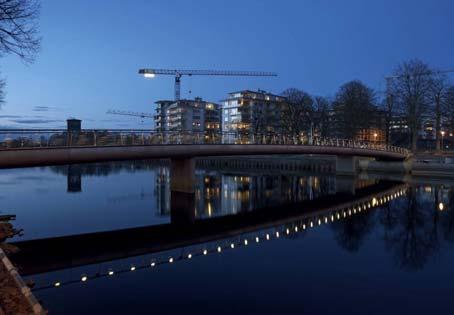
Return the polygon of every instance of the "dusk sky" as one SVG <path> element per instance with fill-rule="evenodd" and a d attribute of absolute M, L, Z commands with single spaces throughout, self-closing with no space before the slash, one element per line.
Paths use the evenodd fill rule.
<path fill-rule="evenodd" d="M 154 113 L 154 101 L 173 98 L 173 76 L 161 76 L 149 81 L 136 74 L 139 68 L 165 68 L 275 71 L 279 75 L 275 78 L 199 77 L 182 77 L 182 98 L 199 96 L 210 101 L 220 101 L 231 91 L 261 88 L 278 94 L 288 87 L 296 87 L 315 95 L 333 96 L 341 84 L 353 79 L 360 79 L 376 90 L 384 90 L 384 79 L 401 61 L 418 58 L 439 69 L 454 69 L 454 0 L 419 1 L 415 0 L 337 1 L 283 1 L 264 0 L 236 1 L 135 1 L 81 0 L 75 1 L 43 0 L 40 21 L 42 48 L 33 64 L 25 64 L 15 56 L 7 56 L 0 60 L 1 75 L 7 80 L 6 102 L 0 110 L 0 126 L 53 128 L 64 127 L 66 118 L 75 117 L 83 120 L 83 128 L 151 128 L 151 121 L 105 114 L 108 109 L 115 109 Z"/>

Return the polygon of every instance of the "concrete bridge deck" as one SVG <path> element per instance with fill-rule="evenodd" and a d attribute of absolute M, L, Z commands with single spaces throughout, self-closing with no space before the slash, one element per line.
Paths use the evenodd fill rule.
<path fill-rule="evenodd" d="M 196 157 L 217 156 L 262 155 L 271 155 L 320 154 L 342 157 L 362 157 L 388 161 L 404 161 L 408 155 L 405 151 L 394 151 L 371 147 L 359 147 L 320 145 L 282 144 L 166 144 L 162 145 L 147 145 L 113 146 L 54 147 L 34 148 L 19 148 L 4 150 L 0 150 L 0 168 L 80 163 L 123 160 L 165 158 L 176 159 L 184 159 Z"/>

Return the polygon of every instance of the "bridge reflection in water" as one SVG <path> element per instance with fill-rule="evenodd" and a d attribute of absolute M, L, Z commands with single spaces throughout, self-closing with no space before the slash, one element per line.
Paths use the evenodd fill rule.
<path fill-rule="evenodd" d="M 66 270 L 79 270 L 69 279 L 65 277 L 46 278 L 44 282 L 37 282 L 37 289 L 56 287 L 69 283 L 80 282 L 142 268 L 148 268 L 207 255 L 285 237 L 291 234 L 304 232 L 314 227 L 344 219 L 381 206 L 405 193 L 407 186 L 393 182 L 361 182 L 355 186 L 352 181 L 333 177 L 288 177 L 282 176 L 271 180 L 265 176 L 257 176 L 234 174 L 223 177 L 204 172 L 196 175 L 197 182 L 194 194 L 183 196 L 179 193 L 170 190 L 166 167 L 160 167 L 157 190 L 162 202 L 161 214 L 171 213 L 171 223 L 129 229 L 32 240 L 12 243 L 22 250 L 11 258 L 21 269 L 21 274 L 26 276 L 52 272 L 60 274 Z M 126 268 L 109 267 L 109 262 L 143 255 L 151 255 L 143 263 L 130 265 Z M 74 177 L 73 169 L 68 169 L 68 178 Z M 79 186 L 79 180 L 68 180 L 68 185 L 75 183 Z M 218 213 L 219 209 L 229 209 L 229 213 Z M 83 272 L 84 266 L 93 272 Z M 300 181 L 311 181 L 307 186 Z M 328 181 L 321 185 L 319 181 Z M 329 193 L 333 198 L 326 198 Z"/>

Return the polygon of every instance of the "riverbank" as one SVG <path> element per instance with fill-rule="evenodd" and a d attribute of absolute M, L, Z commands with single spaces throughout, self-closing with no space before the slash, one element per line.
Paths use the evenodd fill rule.
<path fill-rule="evenodd" d="M 0 257 L 1 261 L 0 266 L 0 314 L 11 315 L 40 314 L 47 314 L 31 292 L 30 288 L 25 283 L 2 249 L 0 249 Z"/>
<path fill-rule="evenodd" d="M 9 259 L 2 247 L 8 248 L 6 243 L 0 243 L 0 315 L 10 315 L 47 314 L 47 313 L 33 295 L 30 289 L 22 279 L 14 266 Z M 15 234 L 15 231 L 9 222 L 0 221 L 0 240 L 8 238 Z"/>
<path fill-rule="evenodd" d="M 408 160 L 401 162 L 366 160 L 359 160 L 358 165 L 358 171 L 365 173 L 375 173 L 398 174 L 409 174 L 413 176 L 437 178 L 454 178 L 454 157 L 443 155 L 431 155 L 426 154 L 422 155 L 417 155 Z"/>

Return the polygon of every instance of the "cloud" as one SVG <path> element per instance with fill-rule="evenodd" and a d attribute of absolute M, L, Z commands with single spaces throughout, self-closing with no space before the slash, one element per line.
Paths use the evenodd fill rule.
<path fill-rule="evenodd" d="M 5 118 L 9 119 L 14 118 L 21 118 L 24 116 L 14 115 L 0 115 L 0 118 Z"/>
<path fill-rule="evenodd" d="M 37 112 L 44 112 L 53 111 L 57 111 L 61 110 L 61 108 L 48 106 L 34 106 L 32 110 L 32 111 Z"/>
<path fill-rule="evenodd" d="M 32 111 L 41 112 L 45 112 L 49 111 L 50 107 L 48 106 L 34 106 L 32 110 Z"/>
<path fill-rule="evenodd" d="M 9 121 L 19 124 L 44 124 L 57 122 L 61 122 L 61 120 L 49 119 L 12 119 Z"/>
<path fill-rule="evenodd" d="M 7 125 L 0 125 L 0 129 L 15 129 L 13 126 Z"/>

